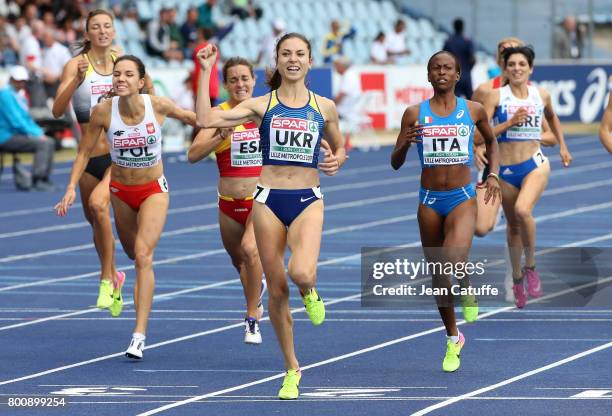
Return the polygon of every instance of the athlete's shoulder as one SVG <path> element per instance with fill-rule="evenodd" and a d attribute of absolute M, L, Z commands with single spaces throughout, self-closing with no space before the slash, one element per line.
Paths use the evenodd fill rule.
<path fill-rule="evenodd" d="M 316 102 L 319 106 L 322 112 L 329 111 L 333 109 L 335 110 L 336 106 L 334 101 L 326 97 L 316 94 L 313 91 L 312 94 Z"/>
<path fill-rule="evenodd" d="M 480 102 L 482 103 L 487 95 L 494 89 L 493 86 L 493 80 L 488 80 L 478 86 L 474 91 L 472 95 L 472 100 L 475 101 Z"/>
<path fill-rule="evenodd" d="M 99 103 L 93 107 L 92 112 L 90 118 L 90 123 L 108 124 L 108 122 L 111 118 L 112 112 L 112 105 L 113 99 L 108 99 Z"/>
<path fill-rule="evenodd" d="M 421 105 L 426 101 L 420 102 L 422 103 L 412 105 L 407 107 L 402 115 L 401 128 L 403 128 L 413 124 L 418 121 Z"/>
<path fill-rule="evenodd" d="M 534 87 L 543 101 L 546 101 L 550 99 L 550 93 L 543 87 Z"/>

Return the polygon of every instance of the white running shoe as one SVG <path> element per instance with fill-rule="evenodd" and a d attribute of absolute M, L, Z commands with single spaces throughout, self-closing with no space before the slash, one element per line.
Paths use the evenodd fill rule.
<path fill-rule="evenodd" d="M 262 339 L 259 327 L 258 321 L 253 318 L 248 318 L 244 320 L 245 324 L 245 331 L 244 342 L 247 344 L 262 344 Z"/>
<path fill-rule="evenodd" d="M 145 346 L 145 338 L 137 338 L 133 337 L 128 348 L 125 353 L 126 357 L 133 359 L 142 359 L 143 355 L 143 351 Z"/>

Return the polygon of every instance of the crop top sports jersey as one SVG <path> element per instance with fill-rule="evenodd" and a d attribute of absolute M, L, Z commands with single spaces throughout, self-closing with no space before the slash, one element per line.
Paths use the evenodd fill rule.
<path fill-rule="evenodd" d="M 261 140 L 262 156 L 263 165 L 285 165 L 307 167 L 317 169 L 319 150 L 324 128 L 324 119 L 321 113 L 314 94 L 309 90 L 309 102 L 301 108 L 286 107 L 278 98 L 276 89 L 270 93 L 270 101 L 259 128 Z"/>
<path fill-rule="evenodd" d="M 138 124 L 133 126 L 125 124 L 121 118 L 119 111 L 118 102 L 120 97 L 116 96 L 112 98 L 112 112 L 110 125 L 106 134 L 111 150 L 111 156 L 113 163 L 121 167 L 132 168 L 146 168 L 154 166 L 161 160 L 162 148 L 162 135 L 161 128 L 156 119 L 150 96 L 147 94 L 140 94 L 144 101 L 145 113 L 142 121 Z"/>
<path fill-rule="evenodd" d="M 96 72 L 86 52 L 84 55 L 88 61 L 89 65 L 84 78 L 80 85 L 76 89 L 72 98 L 72 103 L 78 123 L 89 123 L 90 114 L 94 106 L 98 104 L 102 96 L 112 89 L 112 73 L 107 75 L 100 74 Z M 116 60 L 116 55 L 111 53 L 111 58 L 113 62 Z"/>
<path fill-rule="evenodd" d="M 509 85 L 500 88 L 500 101 L 493 114 L 493 126 L 506 122 L 511 119 L 520 108 L 525 108 L 529 116 L 525 122 L 513 126 L 498 136 L 498 142 L 512 141 L 541 140 L 541 133 L 542 129 L 544 105 L 538 89 L 532 85 L 528 85 L 528 97 L 525 99 L 519 99 L 513 95 Z"/>
<path fill-rule="evenodd" d="M 422 141 L 416 143 L 422 168 L 429 167 L 462 164 L 471 165 L 473 158 L 473 143 L 474 127 L 466 100 L 456 96 L 456 106 L 454 111 L 446 117 L 437 116 L 431 109 L 430 100 L 423 101 L 420 105 L 419 112 L 419 124 L 423 125 L 423 132 Z"/>
<path fill-rule="evenodd" d="M 252 122 L 248 122 L 235 128 L 231 136 L 223 140 L 215 149 L 216 159 L 219 171 L 221 177 L 256 177 L 260 176 L 262 161 L 260 134 L 259 130 L 256 124 Z M 231 108 L 228 102 L 224 102 L 218 106 L 225 111 Z"/>

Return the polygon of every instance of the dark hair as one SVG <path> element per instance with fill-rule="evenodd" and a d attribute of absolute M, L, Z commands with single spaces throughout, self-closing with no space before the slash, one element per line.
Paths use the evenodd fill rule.
<path fill-rule="evenodd" d="M 290 32 L 281 37 L 278 41 L 276 45 L 276 60 L 278 60 L 278 55 L 280 48 L 281 44 L 285 41 L 292 38 L 296 38 L 302 40 L 307 46 L 309 58 L 312 56 L 311 51 L 312 50 L 310 41 L 303 35 L 295 32 Z M 277 68 L 272 71 L 267 71 L 267 78 L 266 83 L 270 88 L 271 91 L 279 88 L 282 82 L 282 78 Z"/>
<path fill-rule="evenodd" d="M 464 27 L 464 23 L 463 19 L 459 18 L 456 18 L 453 22 L 453 26 L 455 33 L 459 34 L 463 33 Z"/>
<path fill-rule="evenodd" d="M 249 68 L 250 73 L 253 78 L 255 77 L 253 66 L 247 59 L 240 57 L 236 56 L 231 58 L 227 60 L 223 66 L 222 71 L 223 79 L 224 83 L 227 82 L 227 73 L 229 69 L 235 66 L 243 65 Z"/>
<path fill-rule="evenodd" d="M 144 79 L 146 72 L 144 63 L 137 57 L 133 55 L 124 55 L 114 60 L 113 69 L 119 62 L 124 61 L 130 61 L 136 64 L 138 71 L 139 79 Z M 105 99 L 109 99 L 115 96 L 115 93 L 112 89 L 101 98 Z M 145 94 L 148 93 L 145 86 L 139 90 L 139 93 Z"/>
<path fill-rule="evenodd" d="M 70 48 L 75 55 L 80 54 L 84 54 L 88 52 L 91 48 L 91 41 L 87 39 L 83 39 L 73 43 Z M 114 25 L 114 17 L 112 13 L 106 10 L 102 9 L 95 9 L 90 12 L 87 16 L 85 24 L 85 32 L 88 32 L 90 20 L 94 17 L 100 15 L 105 15 L 109 17 Z"/>
<path fill-rule="evenodd" d="M 144 80 L 146 71 L 144 63 L 137 57 L 133 55 L 122 55 L 122 56 L 116 59 L 114 63 L 113 68 L 116 67 L 117 64 L 122 61 L 130 61 L 136 64 L 136 65 L 138 69 L 139 77 L 139 78 Z"/>
<path fill-rule="evenodd" d="M 530 68 L 533 68 L 533 64 L 535 57 L 535 52 L 531 46 L 521 46 L 517 47 L 512 47 L 504 49 L 503 55 L 504 67 L 506 67 L 510 56 L 514 54 L 522 54 L 527 60 Z"/>
<path fill-rule="evenodd" d="M 375 40 L 379 40 L 385 37 L 385 33 L 383 31 L 379 31 L 381 32 L 378 32 L 375 38 Z"/>
<path fill-rule="evenodd" d="M 456 55 L 451 52 L 443 50 L 442 50 L 433 54 L 428 61 L 427 66 L 427 72 L 429 72 L 431 68 L 431 66 L 433 59 L 439 55 L 445 54 L 450 56 L 454 59 L 455 63 L 455 67 L 458 73 L 461 74 L 461 67 L 460 62 Z"/>

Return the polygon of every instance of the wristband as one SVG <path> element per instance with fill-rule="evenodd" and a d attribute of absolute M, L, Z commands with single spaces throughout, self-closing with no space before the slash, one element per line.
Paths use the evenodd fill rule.
<path fill-rule="evenodd" d="M 500 179 L 498 175 L 498 174 L 492 172 L 487 175 L 487 178 L 492 177 L 496 179 L 499 185 L 500 182 Z"/>

